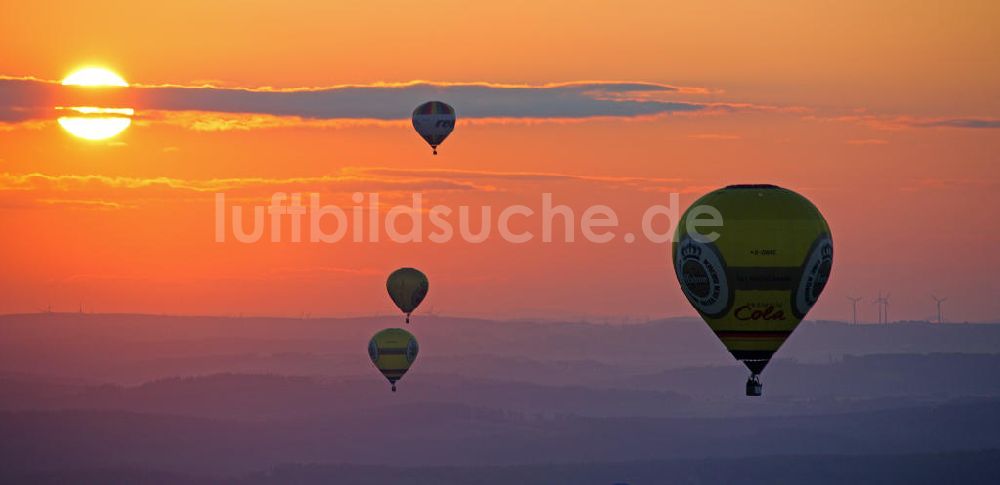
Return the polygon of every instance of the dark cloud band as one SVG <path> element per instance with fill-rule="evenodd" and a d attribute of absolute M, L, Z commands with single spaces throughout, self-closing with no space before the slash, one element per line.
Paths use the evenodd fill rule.
<path fill-rule="evenodd" d="M 138 86 L 130 88 L 94 89 L 67 87 L 55 83 L 30 79 L 0 79 L 0 120 L 11 122 L 50 117 L 54 106 L 103 106 L 130 107 L 140 110 L 189 111 L 260 114 L 318 119 L 362 119 L 395 120 L 408 118 L 414 106 L 428 100 L 442 100 L 456 107 L 460 118 L 580 118 L 609 116 L 624 117 L 695 111 L 705 108 L 702 104 L 653 99 L 678 91 L 675 87 L 648 83 L 623 83 L 587 82 L 540 86 L 495 85 L 484 83 L 458 84 L 418 83 L 391 85 L 349 86 L 302 90 L 257 90 L 210 87 Z"/>

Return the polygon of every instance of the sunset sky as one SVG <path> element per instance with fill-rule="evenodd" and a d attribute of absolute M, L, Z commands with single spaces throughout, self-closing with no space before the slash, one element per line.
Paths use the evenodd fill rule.
<path fill-rule="evenodd" d="M 369 315 L 396 311 L 384 291 L 384 277 L 398 266 L 417 266 L 430 277 L 430 294 L 419 311 L 484 317 L 613 320 L 695 315 L 676 283 L 666 244 L 623 241 L 622 233 L 638 231 L 642 211 L 679 192 L 682 209 L 708 191 L 733 183 L 774 183 L 812 199 L 828 220 L 836 249 L 832 280 L 808 319 L 850 319 L 850 296 L 862 296 L 858 317 L 872 322 L 877 291 L 891 292 L 890 320 L 934 318 L 932 294 L 946 297 L 945 318 L 951 321 L 996 321 L 1000 316 L 1000 196 L 1000 28 L 1000 3 L 990 1 L 880 2 L 544 2 L 194 2 L 65 2 L 4 2 L 0 7 L 0 28 L 5 42 L 0 69 L 0 312 L 84 311 L 230 315 Z M 274 192 L 320 193 L 324 202 L 350 209 L 353 192 L 378 193 L 384 210 L 420 192 L 426 206 L 539 206 L 544 191 L 579 214 L 593 204 L 614 208 L 623 229 L 607 244 L 551 242 L 413 243 L 215 242 L 215 193 L 248 207 L 267 204 Z M 60 129 L 56 107 L 90 97 L 108 107 L 135 109 L 131 127 L 107 141 L 87 141 Z M 436 157 L 413 131 L 408 117 L 417 103 L 436 98 L 454 105 L 460 122 Z M 59 84 L 67 75 L 87 65 L 107 68 L 128 81 L 130 87 L 89 92 Z"/>

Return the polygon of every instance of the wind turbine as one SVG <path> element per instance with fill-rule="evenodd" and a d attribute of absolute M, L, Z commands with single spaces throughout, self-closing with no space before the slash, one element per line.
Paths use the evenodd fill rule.
<path fill-rule="evenodd" d="M 939 298 L 932 294 L 931 297 L 935 300 L 937 309 L 937 316 L 938 324 L 942 324 L 942 303 L 947 300 L 947 297 L 943 298 Z"/>
<path fill-rule="evenodd" d="M 880 324 L 884 323 L 888 323 L 888 315 L 889 293 L 883 296 L 880 289 L 877 297 L 874 302 L 878 307 L 878 321 Z"/>
<path fill-rule="evenodd" d="M 846 298 L 852 302 L 852 306 L 853 324 L 858 324 L 857 317 L 857 303 L 863 299 L 860 297 L 853 297 L 849 296 Z"/>

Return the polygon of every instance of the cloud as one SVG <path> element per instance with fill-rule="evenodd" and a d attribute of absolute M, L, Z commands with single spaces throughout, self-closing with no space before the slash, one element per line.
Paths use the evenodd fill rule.
<path fill-rule="evenodd" d="M 348 119 L 314 119 L 295 116 L 278 116 L 266 114 L 224 113 L 196 111 L 181 111 L 175 112 L 158 110 L 142 112 L 142 117 L 137 123 L 141 125 L 156 122 L 202 132 L 245 131 L 286 127 L 311 128 L 393 127 L 410 127 L 410 120 Z"/>
<path fill-rule="evenodd" d="M 957 118 L 935 117 L 895 116 L 865 115 L 846 115 L 842 116 L 807 116 L 803 119 L 824 122 L 839 122 L 860 124 L 876 130 L 891 131 L 896 131 L 908 129 L 931 128 L 978 129 L 993 129 L 1000 128 L 1000 119 L 994 118 Z"/>
<path fill-rule="evenodd" d="M 0 208 L 42 208 L 56 206 L 69 206 L 86 209 L 113 209 L 134 208 L 143 203 L 159 201 L 204 201 L 216 192 L 225 192 L 230 199 L 253 200 L 268 199 L 274 192 L 301 193 L 349 194 L 356 192 L 378 192 L 389 196 L 419 192 L 496 191 L 495 187 L 463 180 L 450 180 L 445 178 L 414 176 L 399 178 L 345 172 L 339 175 L 283 178 L 267 178 L 183 179 L 163 177 L 148 178 L 93 175 L 51 175 L 38 173 L 20 174 L 0 173 Z"/>
<path fill-rule="evenodd" d="M 865 139 L 854 139 L 846 140 L 845 143 L 851 145 L 884 145 L 889 143 L 888 140 L 883 139 L 871 138 Z"/>
<path fill-rule="evenodd" d="M 576 123 L 604 119 L 647 121 L 670 115 L 716 115 L 752 112 L 800 115 L 810 120 L 860 123 L 878 130 L 897 130 L 915 128 L 1000 129 L 1000 119 L 992 118 L 885 116 L 866 114 L 862 110 L 846 116 L 816 114 L 814 109 L 801 106 L 778 106 L 736 101 L 685 101 L 678 97 L 696 98 L 716 92 L 702 87 L 681 87 L 649 82 L 583 81 L 535 85 L 476 82 L 466 83 L 422 81 L 289 89 L 221 87 L 213 86 L 137 85 L 127 88 L 81 88 L 33 78 L 0 77 L 0 130 L 10 130 L 11 125 L 37 127 L 58 115 L 56 106 L 94 106 L 135 108 L 135 123 L 166 123 L 200 131 L 248 130 L 291 126 L 329 128 L 364 126 L 400 127 L 407 125 L 411 110 L 422 102 L 433 99 L 445 101 L 456 107 L 460 124 L 535 123 Z"/>
<path fill-rule="evenodd" d="M 630 94 L 676 92 L 676 87 L 651 83 L 620 83 L 588 81 L 573 83 L 540 85 L 536 86 L 482 83 L 442 83 L 418 82 L 399 84 L 354 85 L 314 89 L 281 90 L 163 87 L 137 87 L 138 108 L 177 111 L 199 110 L 226 113 L 251 113 L 319 119 L 368 119 L 387 120 L 408 119 L 413 108 L 427 100 L 438 99 L 456 106 L 460 117 L 475 118 L 495 117 L 516 118 L 571 118 L 601 116 L 630 116 L 702 109 L 698 104 L 664 101 L 639 100 Z"/>
<path fill-rule="evenodd" d="M 911 125 L 919 127 L 935 127 L 958 128 L 991 129 L 1000 128 L 1000 119 L 986 119 L 964 118 L 955 118 L 953 119 L 936 119 L 920 121 L 914 121 Z"/>
<path fill-rule="evenodd" d="M 911 178 L 897 189 L 906 192 L 944 190 L 993 190 L 997 187 L 998 181 L 980 178 L 933 177 Z"/>
<path fill-rule="evenodd" d="M 718 140 L 722 141 L 727 140 L 735 140 L 743 138 L 741 135 L 733 134 L 711 133 L 699 133 L 697 134 L 692 134 L 688 135 L 689 138 L 703 140 Z"/>
<path fill-rule="evenodd" d="M 340 194 L 345 197 L 356 192 L 368 193 L 377 192 L 387 200 L 398 198 L 407 199 L 412 193 L 468 193 L 473 192 L 488 193 L 528 187 L 538 182 L 548 188 L 555 182 L 599 184 L 605 187 L 653 192 L 688 192 L 691 188 L 680 185 L 683 179 L 671 178 L 615 176 L 595 176 L 540 172 L 508 172 L 441 169 L 400 169 L 381 167 L 348 167 L 332 175 L 280 178 L 247 177 L 243 178 L 199 179 L 120 177 L 97 175 L 51 175 L 39 173 L 18 174 L 0 173 L 0 208 L 43 208 L 55 206 L 69 206 L 82 209 L 132 209 L 144 204 L 167 201 L 204 203 L 215 193 L 225 193 L 229 200 L 257 201 L 268 200 L 275 192 L 300 193 Z"/>
<path fill-rule="evenodd" d="M 366 267 L 355 268 L 326 265 L 310 265 L 305 267 L 284 266 L 262 271 L 256 269 L 250 272 L 236 270 L 225 272 L 213 271 L 200 274 L 185 273 L 181 275 L 158 272 L 154 273 L 79 273 L 49 280 L 50 283 L 59 284 L 88 283 L 98 281 L 107 281 L 111 280 L 126 281 L 170 283 L 189 283 L 193 281 L 250 281 L 299 280 L 327 278 L 333 275 L 381 276 L 385 274 L 385 269 Z"/>
<path fill-rule="evenodd" d="M 71 199 L 37 199 L 36 202 L 43 205 L 58 206 L 74 208 L 106 210 L 120 209 L 127 206 L 119 203 L 96 199 L 75 200 Z"/>
<path fill-rule="evenodd" d="M 548 183 L 558 181 L 593 183 L 600 184 L 613 188 L 625 188 L 651 192 L 674 192 L 689 193 L 693 188 L 681 184 L 686 179 L 678 178 L 620 176 L 597 176 L 568 174 L 545 172 L 506 172 L 475 170 L 437 169 L 402 169 L 378 167 L 347 168 L 344 173 L 355 173 L 388 177 L 428 177 L 462 181 L 469 184 L 486 185 L 498 180 L 527 183 L 538 182 Z"/>
<path fill-rule="evenodd" d="M 130 107 L 140 111 L 189 112 L 247 114 L 277 117 L 295 117 L 307 120 L 407 120 L 415 106 L 427 100 L 442 100 L 456 107 L 460 119 L 501 118 L 523 119 L 556 118 L 627 117 L 701 110 L 704 104 L 667 100 L 672 94 L 698 92 L 658 83 L 589 81 L 538 85 L 526 85 L 483 83 L 439 83 L 422 81 L 396 84 L 346 85 L 322 88 L 291 89 L 158 86 L 135 85 L 129 88 L 93 89 L 63 86 L 57 83 L 29 78 L 0 78 L 0 121 L 13 122 L 52 117 L 54 106 L 101 106 Z M 216 120 L 217 129 L 227 129 Z"/>
<path fill-rule="evenodd" d="M 22 191 L 47 190 L 67 192 L 72 191 L 107 190 L 144 190 L 150 192 L 177 191 L 196 193 L 212 193 L 222 191 L 238 191 L 264 187 L 269 189 L 285 188 L 289 191 L 308 191 L 306 189 L 320 189 L 325 191 L 350 192 L 361 190 L 393 189 L 412 190 L 466 190 L 485 189 L 473 185 L 415 177 L 404 180 L 382 179 L 351 174 L 280 178 L 253 177 L 210 179 L 183 179 L 164 177 L 147 178 L 94 175 L 50 175 L 38 173 L 18 174 L 0 173 L 0 191 Z"/>
<path fill-rule="evenodd" d="M 57 84 L 30 78 L 10 78 L 0 77 L 0 122 L 10 123 L 49 118 L 53 114 L 55 105 L 52 103 Z"/>
<path fill-rule="evenodd" d="M 404 177 L 419 176 L 469 180 L 474 179 L 497 179 L 531 181 L 571 180 L 607 183 L 675 183 L 683 180 L 679 178 L 636 177 L 620 176 L 597 176 L 568 174 L 545 172 L 509 172 L 474 170 L 440 169 L 402 169 L 379 167 L 369 168 L 349 168 L 344 170 L 350 173 L 360 173 L 387 176 Z"/>

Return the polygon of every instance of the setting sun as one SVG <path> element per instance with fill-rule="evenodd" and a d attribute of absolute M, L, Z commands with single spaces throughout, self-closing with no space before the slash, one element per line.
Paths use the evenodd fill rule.
<path fill-rule="evenodd" d="M 128 83 L 119 75 L 107 69 L 96 67 L 86 67 L 73 72 L 62 81 L 63 85 L 81 86 L 108 87 L 128 87 Z"/>
<path fill-rule="evenodd" d="M 74 112 L 74 116 L 65 116 L 58 118 L 58 122 L 63 129 L 77 137 L 89 140 L 103 140 L 116 136 L 131 125 L 131 116 L 135 111 L 129 108 L 88 107 L 57 107 L 56 110 L 69 110 Z M 120 76 L 109 70 L 97 67 L 88 67 L 73 72 L 62 81 L 62 85 L 100 88 L 107 87 L 128 87 L 128 83 Z"/>

